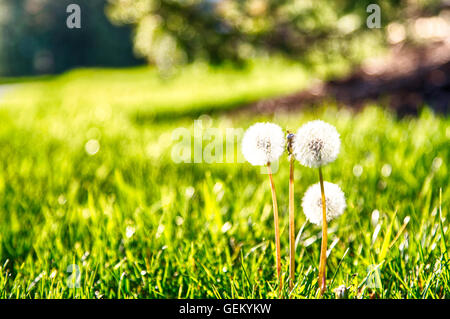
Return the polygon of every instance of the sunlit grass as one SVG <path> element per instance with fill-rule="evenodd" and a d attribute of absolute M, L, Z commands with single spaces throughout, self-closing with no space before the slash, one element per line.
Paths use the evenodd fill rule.
<path fill-rule="evenodd" d="M 173 79 L 161 79 L 151 70 L 77 70 L 50 81 L 30 84 L 9 93 L 0 103 L 0 296 L 4 298 L 133 298 L 240 297 L 269 298 L 277 296 L 277 277 L 274 261 L 273 224 L 270 192 L 266 175 L 248 164 L 175 164 L 171 159 L 172 131 L 179 126 L 192 130 L 193 120 L 212 105 L 219 109 L 261 97 L 290 91 L 307 84 L 302 69 L 269 66 L 266 71 L 209 71 L 183 70 Z M 347 196 L 348 207 L 343 216 L 329 224 L 328 290 L 324 297 L 335 297 L 331 290 L 343 284 L 350 288 L 349 297 L 418 298 L 450 298 L 447 245 L 449 189 L 450 119 L 426 109 L 417 117 L 399 119 L 376 105 L 357 113 L 327 105 L 317 109 L 288 115 L 241 117 L 217 114 L 202 118 L 206 127 L 239 127 L 245 129 L 256 121 L 269 120 L 294 131 L 309 120 L 320 118 L 336 126 L 342 137 L 342 151 L 337 161 L 323 169 L 324 178 L 340 185 Z M 321 229 L 306 222 L 299 203 L 308 186 L 317 182 L 317 172 L 295 165 L 296 278 L 293 298 L 317 297 L 317 280 Z M 285 154 L 274 176 L 279 206 L 283 276 L 286 284 L 289 276 L 288 195 L 289 164 Z M 79 288 L 69 288 L 67 266 L 76 264 L 81 271 Z M 374 278 L 369 270 L 378 265 L 381 286 L 370 288 Z M 159 118 L 153 115 L 170 111 L 174 116 Z M 139 120 L 139 114 L 150 114 L 147 120 Z"/>

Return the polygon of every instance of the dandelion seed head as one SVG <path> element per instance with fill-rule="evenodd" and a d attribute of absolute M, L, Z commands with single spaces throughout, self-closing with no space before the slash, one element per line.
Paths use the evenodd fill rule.
<path fill-rule="evenodd" d="M 302 200 L 302 206 L 304 214 L 310 222 L 320 226 L 322 223 L 322 201 L 320 185 L 318 182 L 308 188 Z M 346 202 L 344 193 L 338 185 L 324 181 L 324 186 L 326 209 L 327 222 L 332 220 L 343 214 L 346 207 Z"/>
<path fill-rule="evenodd" d="M 275 161 L 281 156 L 285 149 L 285 136 L 283 130 L 278 125 L 271 123 L 256 123 L 247 129 L 242 140 L 242 152 L 245 158 L 250 164 L 262 166 Z"/>
<path fill-rule="evenodd" d="M 294 139 L 293 146 L 293 152 L 296 159 L 303 165 L 309 167 L 317 167 L 322 166 L 334 161 L 337 157 L 339 153 L 341 144 L 339 134 L 334 126 L 320 120 L 316 120 L 307 123 L 301 127 L 299 129 Z"/>

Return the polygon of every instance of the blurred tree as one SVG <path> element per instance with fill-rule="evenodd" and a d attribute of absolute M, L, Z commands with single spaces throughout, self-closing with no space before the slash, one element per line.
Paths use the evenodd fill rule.
<path fill-rule="evenodd" d="M 175 65 L 199 59 L 214 63 L 225 61 L 242 61 L 257 56 L 272 54 L 281 54 L 294 58 L 302 57 L 312 65 L 319 67 L 329 60 L 357 61 L 375 46 L 392 39 L 403 39 L 402 20 L 423 11 L 433 14 L 433 10 L 442 4 L 444 0 L 362 0 L 358 1 L 346 0 L 329 1 L 325 0 L 57 0 L 0 0 L 0 76 L 62 72 L 68 68 L 80 66 L 126 66 L 140 63 L 132 54 L 134 49 L 135 55 L 157 65 L 163 71 Z M 72 3 L 80 5 L 82 13 L 82 29 L 70 29 L 66 27 L 66 6 Z M 381 7 L 381 29 L 369 29 L 365 21 L 372 12 L 367 12 L 368 5 L 375 2 Z M 105 4 L 107 17 L 114 25 L 110 24 L 105 15 Z M 386 37 L 386 32 L 391 33 L 391 37 Z"/>
<path fill-rule="evenodd" d="M 323 52 L 327 55 L 340 55 L 348 60 L 353 58 L 358 50 L 370 50 L 370 39 L 377 38 L 378 44 L 386 41 L 386 26 L 393 21 L 401 21 L 412 12 L 439 5 L 440 0 L 362 0 L 358 1 L 348 0 L 331 1 L 327 0 L 108 0 L 107 15 L 115 24 L 131 24 L 134 28 L 134 49 L 137 54 L 164 69 L 172 65 L 200 58 L 212 62 L 227 60 L 241 61 L 257 55 L 278 53 L 295 58 L 306 55 L 310 52 L 318 53 Z M 367 9 L 371 3 L 378 4 L 381 9 L 381 29 L 370 29 L 366 23 L 367 17 L 373 12 Z"/>
<path fill-rule="evenodd" d="M 141 62 L 133 54 L 132 44 L 130 39 L 132 31 L 128 28 L 120 28 L 111 24 L 106 17 L 104 11 L 106 0 L 0 0 L 0 76 L 16 76 L 32 74 L 53 73 L 59 73 L 69 68 L 81 66 L 124 66 L 135 65 Z M 67 6 L 72 3 L 77 4 L 81 7 L 81 29 L 69 29 L 66 24 L 66 20 L 69 15 L 66 11 Z"/>
<path fill-rule="evenodd" d="M 109 0 L 107 15 L 116 24 L 132 24 L 135 30 L 134 39 L 134 47 L 136 53 L 164 69 L 172 64 L 201 58 L 214 62 L 230 59 L 238 61 L 260 54 L 279 52 L 292 57 L 301 55 L 318 44 L 326 45 L 331 39 L 350 38 L 362 32 L 377 32 L 366 28 L 367 6 L 374 1 L 364 1 L 341 0 L 337 1 L 317 0 Z M 382 20 L 388 21 L 398 17 L 398 10 L 401 6 L 401 0 L 386 0 L 378 2 L 382 9 Z M 346 43 L 336 41 L 328 45 L 332 52 L 345 49 Z"/>

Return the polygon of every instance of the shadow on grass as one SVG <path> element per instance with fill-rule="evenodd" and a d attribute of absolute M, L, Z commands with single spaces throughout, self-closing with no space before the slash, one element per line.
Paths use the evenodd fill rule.
<path fill-rule="evenodd" d="M 0 77 L 0 85 L 5 84 L 17 84 L 35 82 L 51 81 L 51 80 L 55 79 L 56 75 L 42 75 L 38 76 L 33 76 L 13 77 Z"/>
<path fill-rule="evenodd" d="M 202 115 L 222 115 L 236 109 L 255 101 L 252 100 L 247 100 L 236 100 L 228 102 L 213 104 L 209 104 L 190 108 L 189 106 L 179 109 L 158 111 L 142 110 L 136 112 L 131 115 L 131 120 L 138 125 L 146 125 L 158 122 L 168 122 L 183 119 L 195 119 Z"/>

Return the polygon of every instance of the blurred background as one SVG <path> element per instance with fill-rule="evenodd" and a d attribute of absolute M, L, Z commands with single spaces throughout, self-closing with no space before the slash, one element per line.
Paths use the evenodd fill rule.
<path fill-rule="evenodd" d="M 0 78 L 7 78 L 40 75 L 60 74 L 68 70 L 81 67 L 127 67 L 147 64 L 157 69 L 161 77 L 174 75 L 180 66 L 199 62 L 217 66 L 230 65 L 236 68 L 244 67 L 256 59 L 275 58 L 300 64 L 312 74 L 312 78 L 323 81 L 347 78 L 347 82 L 327 88 L 324 95 L 331 96 L 348 104 L 359 104 L 369 98 L 377 98 L 384 93 L 392 95 L 391 103 L 403 113 L 416 109 L 425 102 L 445 113 L 448 109 L 448 75 L 450 20 L 450 3 L 446 0 L 386 0 L 375 3 L 368 1 L 348 1 L 250 0 L 246 1 L 222 0 L 97 0 L 90 1 L 0 0 Z M 81 28 L 69 28 L 65 25 L 70 13 L 65 10 L 72 3 L 80 6 Z M 302 95 L 298 100 L 287 102 L 295 108 L 305 100 Z M 309 84 L 316 84 L 316 92 L 318 81 L 311 80 Z"/>
<path fill-rule="evenodd" d="M 16 76 L 59 73 L 75 67 L 102 66 L 129 66 L 147 63 L 156 65 L 161 69 L 168 69 L 175 65 L 201 60 L 211 63 L 221 63 L 228 61 L 240 63 L 256 57 L 278 54 L 296 60 L 308 58 L 310 63 L 319 63 L 318 59 L 334 59 L 338 56 L 357 62 L 363 51 L 373 52 L 378 46 L 410 41 L 417 43 L 432 39 L 448 37 L 449 1 L 431 0 L 387 0 L 375 2 L 379 9 L 378 18 L 367 18 L 377 10 L 369 6 L 373 1 L 347 1 L 251 0 L 245 1 L 223 0 L 32 0 L 0 0 L 0 76 Z M 81 29 L 66 28 L 67 6 L 73 3 L 81 7 Z"/>

